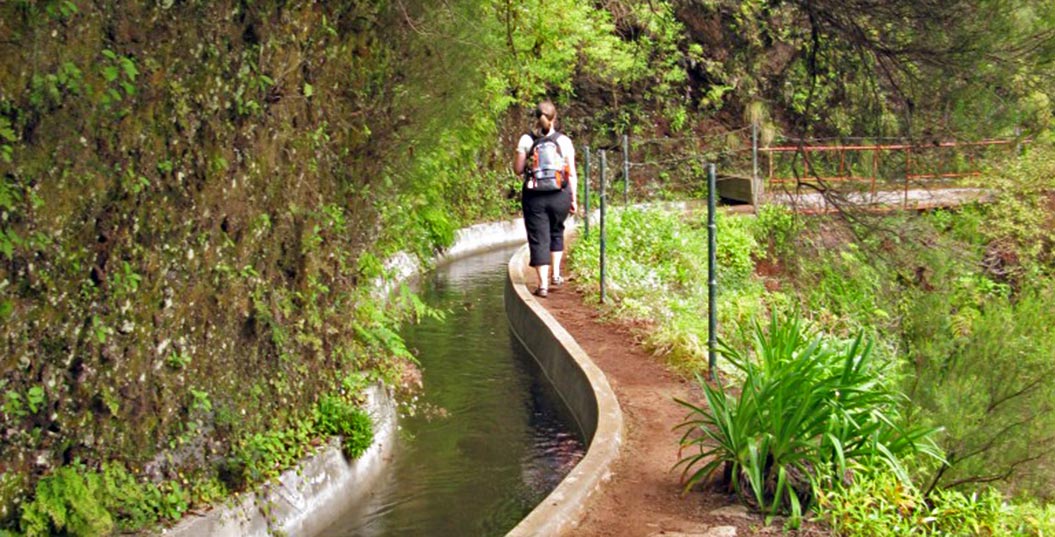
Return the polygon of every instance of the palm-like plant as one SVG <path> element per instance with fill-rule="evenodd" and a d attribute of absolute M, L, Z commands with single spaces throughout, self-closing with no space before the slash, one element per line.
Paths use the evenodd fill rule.
<path fill-rule="evenodd" d="M 936 429 L 902 426 L 898 409 L 904 397 L 885 380 L 883 369 L 873 359 L 871 341 L 859 334 L 850 342 L 833 341 L 816 334 L 797 318 L 782 320 L 773 316 L 766 331 L 757 321 L 752 329 L 753 358 L 721 343 L 721 354 L 746 376 L 738 397 L 731 397 L 720 387 L 715 387 L 698 377 L 707 401 L 706 408 L 677 400 L 692 412 L 678 428 L 686 430 L 681 439 L 681 448 L 695 448 L 699 451 L 681 459 L 675 467 L 684 467 L 682 475 L 686 490 L 722 470 L 728 482 L 742 500 L 770 515 L 790 514 L 793 524 L 812 503 L 814 487 L 830 479 L 850 479 L 848 460 L 871 466 L 886 465 L 905 482 L 909 479 L 899 460 L 902 455 L 915 452 L 941 459 L 939 450 L 929 437 Z"/>

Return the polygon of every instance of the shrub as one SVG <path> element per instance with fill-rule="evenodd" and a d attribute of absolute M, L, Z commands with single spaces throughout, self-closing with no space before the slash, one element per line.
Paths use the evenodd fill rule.
<path fill-rule="evenodd" d="M 871 342 L 859 335 L 850 342 L 836 341 L 816 335 L 797 318 L 783 319 L 772 316 L 767 332 L 757 321 L 753 328 L 754 359 L 722 343 L 722 355 L 746 376 L 738 398 L 730 398 L 723 389 L 700 380 L 706 399 L 706 408 L 678 400 L 691 411 L 688 419 L 677 427 L 686 430 L 681 440 L 682 447 L 699 450 L 679 461 L 686 490 L 722 470 L 741 500 L 771 515 L 789 513 L 795 525 L 812 502 L 821 479 L 847 477 L 852 461 L 868 466 L 885 465 L 903 481 L 909 481 L 898 457 L 915 451 L 939 459 L 940 455 L 929 438 L 933 430 L 901 427 L 898 408 L 904 398 L 885 380 L 883 368 L 873 359 Z"/>
<path fill-rule="evenodd" d="M 875 537 L 910 535 L 1049 535 L 1055 528 L 1051 508 L 1042 508 L 1030 503 L 1015 505 L 1007 504 L 999 492 L 991 488 L 972 494 L 949 490 L 940 490 L 926 497 L 916 488 L 906 484 L 890 472 L 859 468 L 852 483 L 818 492 L 818 517 L 828 524 L 836 535 Z"/>
<path fill-rule="evenodd" d="M 765 204 L 758 208 L 755 226 L 755 241 L 767 245 L 769 252 L 779 257 L 791 257 L 794 252 L 794 242 L 803 230 L 803 224 L 801 217 L 797 216 L 787 206 L 772 204 Z"/>
<path fill-rule="evenodd" d="M 945 487 L 964 487 L 979 483 L 1000 484 L 1005 490 L 1050 499 L 1054 494 L 1050 437 L 1055 424 L 1055 388 L 1050 381 L 1055 369 L 1050 359 L 1055 351 L 1055 314 L 1050 306 L 1055 295 L 1055 285 L 1041 280 L 1011 299 L 1001 291 L 983 292 L 991 286 L 971 280 L 957 281 L 948 292 L 956 297 L 934 293 L 918 296 L 907 309 L 903 330 L 906 351 L 913 359 L 908 389 L 922 419 L 946 425 L 938 440 L 948 454 L 948 465 L 935 470 L 929 480 Z"/>
<path fill-rule="evenodd" d="M 373 442 L 373 434 L 372 421 L 367 413 L 339 397 L 326 395 L 322 398 L 316 407 L 315 418 L 320 431 L 326 434 L 343 436 L 342 448 L 347 457 L 356 458 L 363 454 Z"/>

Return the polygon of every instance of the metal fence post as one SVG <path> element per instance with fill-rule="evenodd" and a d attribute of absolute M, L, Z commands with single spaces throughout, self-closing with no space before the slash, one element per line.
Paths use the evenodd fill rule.
<path fill-rule="evenodd" d="M 585 148 L 584 175 L 583 186 L 583 195 L 584 205 L 583 209 L 584 225 L 584 237 L 589 237 L 590 210 L 589 209 L 589 193 L 590 171 L 590 148 L 587 144 Z"/>
<path fill-rule="evenodd" d="M 905 170 L 904 193 L 903 198 L 903 210 L 908 208 L 909 178 L 912 172 L 911 167 L 912 162 L 911 159 L 912 150 L 910 145 L 905 151 L 905 157 L 906 161 Z"/>
<path fill-rule="evenodd" d="M 752 171 L 751 194 L 751 203 L 756 213 L 758 213 L 759 208 L 762 198 L 762 183 L 759 176 L 758 163 L 758 126 L 757 122 L 752 122 Z"/>
<path fill-rule="evenodd" d="M 623 134 L 623 169 L 624 191 L 624 207 L 629 205 L 628 199 L 630 178 L 629 171 L 629 147 L 628 134 Z"/>
<path fill-rule="evenodd" d="M 712 163 L 707 165 L 708 183 L 708 302 L 709 306 L 708 317 L 709 334 L 708 339 L 708 359 L 709 369 L 712 380 L 717 380 L 716 361 L 716 329 L 717 325 L 716 314 L 717 283 L 716 272 L 716 237 L 717 233 L 715 220 L 716 204 L 716 180 L 715 165 Z"/>
<path fill-rule="evenodd" d="M 600 300 L 603 304 L 606 299 L 606 288 L 605 284 L 606 264 L 606 243 L 605 224 L 606 202 L 606 151 L 601 149 L 600 154 L 599 185 L 600 196 L 600 264 Z"/>

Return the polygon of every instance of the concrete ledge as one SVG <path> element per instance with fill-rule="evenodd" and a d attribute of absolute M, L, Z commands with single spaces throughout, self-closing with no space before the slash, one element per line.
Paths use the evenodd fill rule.
<path fill-rule="evenodd" d="M 187 537 L 209 536 L 222 537 L 284 535 L 309 535 L 321 531 L 334 522 L 348 503 L 359 501 L 367 495 L 381 474 L 384 460 L 390 457 L 395 440 L 396 420 L 396 404 L 390 391 L 379 383 L 366 389 L 366 408 L 374 425 L 374 442 L 362 456 L 351 461 L 345 459 L 336 440 L 318 453 L 299 464 L 296 469 L 284 472 L 277 481 L 270 483 L 254 493 L 237 495 L 230 504 L 219 506 L 198 517 L 187 516 L 176 526 L 163 532 L 164 535 Z"/>
<path fill-rule="evenodd" d="M 610 466 L 618 455 L 624 436 L 623 417 L 617 400 L 605 376 L 567 331 L 537 301 L 527 288 L 524 272 L 527 267 L 528 251 L 526 245 L 511 258 L 504 300 L 507 316 L 514 333 L 533 356 L 565 402 L 586 436 L 589 446 L 585 456 L 554 490 L 540 504 L 507 535 L 515 537 L 560 535 L 577 527 L 588 507 L 588 500 L 610 476 Z"/>
<path fill-rule="evenodd" d="M 526 241 L 526 233 L 522 217 L 512 220 L 501 222 L 479 224 L 458 230 L 455 235 L 455 242 L 435 259 L 436 264 L 441 265 L 488 250 L 494 249 Z"/>

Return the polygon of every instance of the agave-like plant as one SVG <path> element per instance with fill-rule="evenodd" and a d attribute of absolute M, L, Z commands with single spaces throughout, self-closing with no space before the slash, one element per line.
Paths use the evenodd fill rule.
<path fill-rule="evenodd" d="M 744 383 L 737 398 L 697 377 L 706 398 L 706 408 L 678 399 L 691 413 L 677 428 L 686 430 L 680 440 L 681 447 L 696 451 L 680 460 L 675 467 L 683 467 L 682 478 L 686 490 L 722 471 L 724 478 L 742 500 L 770 516 L 787 513 L 795 525 L 816 496 L 812 491 L 826 481 L 851 479 L 848 462 L 854 461 L 867 466 L 886 465 L 906 483 L 910 480 L 899 459 L 907 453 L 921 453 L 941 460 L 940 450 L 929 437 L 938 429 L 902 426 L 899 408 L 905 398 L 885 379 L 883 368 L 872 357 L 872 342 L 859 333 L 850 343 L 819 336 L 797 317 L 783 319 L 772 316 L 767 331 L 756 320 L 752 329 L 753 353 L 746 355 L 720 341 L 720 353 L 744 374 Z"/>

